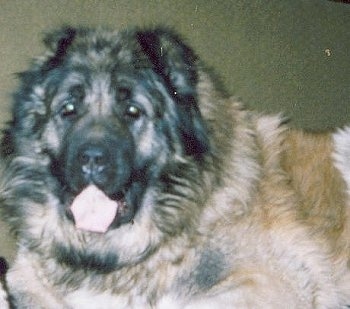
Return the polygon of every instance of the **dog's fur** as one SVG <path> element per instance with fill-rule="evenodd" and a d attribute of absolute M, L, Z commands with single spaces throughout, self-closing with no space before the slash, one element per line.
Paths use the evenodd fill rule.
<path fill-rule="evenodd" d="M 342 150 L 334 150 L 332 136 L 307 134 L 287 129 L 280 116 L 264 116 L 244 109 L 235 99 L 227 97 L 218 89 L 191 49 L 171 31 L 162 29 L 117 31 L 65 28 L 48 35 L 45 40 L 49 52 L 34 62 L 29 70 L 21 74 L 21 86 L 14 97 L 13 120 L 5 131 L 3 141 L 4 164 L 0 187 L 2 211 L 18 237 L 19 253 L 6 278 L 12 302 L 18 308 L 304 308 L 340 308 L 350 303 L 349 246 L 349 206 L 347 202 L 346 184 L 333 163 L 333 152 L 338 162 L 345 158 Z M 95 233 L 76 229 L 68 209 L 72 200 L 91 180 L 111 198 L 124 200 L 126 205 L 106 233 Z M 96 146 L 105 153 L 104 170 L 87 181 L 82 171 L 81 148 Z"/>

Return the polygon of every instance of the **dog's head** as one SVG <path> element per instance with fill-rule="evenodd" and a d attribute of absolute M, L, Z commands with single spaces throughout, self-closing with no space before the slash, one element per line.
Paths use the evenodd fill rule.
<path fill-rule="evenodd" d="M 171 218 L 180 208 L 188 216 L 191 211 L 181 199 L 191 198 L 190 188 L 196 184 L 198 173 L 192 173 L 193 166 L 200 165 L 210 150 L 207 130 L 199 110 L 197 89 L 198 75 L 196 55 L 173 32 L 164 29 L 144 30 L 135 29 L 122 32 L 99 30 L 64 28 L 47 36 L 44 41 L 49 50 L 45 56 L 35 61 L 30 70 L 20 74 L 21 86 L 14 98 L 13 120 L 4 137 L 5 153 L 11 159 L 24 157 L 30 160 L 34 171 L 37 166 L 47 173 L 45 177 L 55 184 L 50 190 L 60 201 L 59 212 L 72 219 L 69 206 L 75 198 L 89 186 L 94 185 L 111 200 L 117 202 L 119 207 L 110 229 L 115 229 L 138 220 L 136 216 L 146 204 L 164 204 L 153 211 L 152 220 L 158 221 L 157 226 L 171 234 L 176 232 L 179 223 L 183 228 L 187 221 L 182 218 Z M 181 185 L 181 178 L 186 178 L 185 185 Z M 188 183 L 191 176 L 193 183 Z"/>

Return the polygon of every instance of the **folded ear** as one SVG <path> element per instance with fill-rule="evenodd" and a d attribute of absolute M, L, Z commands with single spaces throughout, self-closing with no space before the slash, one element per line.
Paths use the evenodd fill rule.
<path fill-rule="evenodd" d="M 197 75 L 196 62 L 197 58 L 194 53 L 189 47 L 185 45 L 177 35 L 170 31 L 162 29 L 156 29 L 149 31 L 142 31 L 137 33 L 137 37 L 141 47 L 152 63 L 156 72 L 161 75 L 168 84 L 169 88 L 181 96 L 193 95 L 194 88 L 197 82 Z"/>
<path fill-rule="evenodd" d="M 47 34 L 43 41 L 44 43 L 54 54 L 53 56 L 49 58 L 45 65 L 43 67 L 44 70 L 50 70 L 54 68 L 59 66 L 62 62 L 64 58 L 67 53 L 69 47 L 73 42 L 77 32 L 77 30 L 73 28 L 69 27 L 65 27 L 55 31 Z"/>
<path fill-rule="evenodd" d="M 146 54 L 153 66 L 153 70 L 162 77 L 164 81 L 169 93 L 176 103 L 176 107 L 178 115 L 178 129 L 180 133 L 186 154 L 196 156 L 200 156 L 209 151 L 209 144 L 206 127 L 200 113 L 198 102 L 196 86 L 198 81 L 197 62 L 197 58 L 192 49 L 185 44 L 178 36 L 171 31 L 163 29 L 154 29 L 156 30 L 142 31 L 137 32 L 137 38 L 143 52 Z"/>

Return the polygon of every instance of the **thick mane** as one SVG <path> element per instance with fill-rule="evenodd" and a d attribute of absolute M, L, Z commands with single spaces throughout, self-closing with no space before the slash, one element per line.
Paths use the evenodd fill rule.
<path fill-rule="evenodd" d="M 137 308 L 280 308 L 284 306 L 295 308 L 338 308 L 349 304 L 348 227 L 347 193 L 340 174 L 333 166 L 331 135 L 323 139 L 296 135 L 284 125 L 282 117 L 261 115 L 245 109 L 236 99 L 227 96 L 187 43 L 174 32 L 165 28 L 140 29 L 134 28 L 120 32 L 98 29 L 64 27 L 45 37 L 47 52 L 20 75 L 20 86 L 14 96 L 13 118 L 3 133 L 0 187 L 0 210 L 16 234 L 19 246 L 18 255 L 6 278 L 14 308 L 20 308 Z M 347 129 L 336 138 L 336 165 L 346 180 L 347 134 Z"/>

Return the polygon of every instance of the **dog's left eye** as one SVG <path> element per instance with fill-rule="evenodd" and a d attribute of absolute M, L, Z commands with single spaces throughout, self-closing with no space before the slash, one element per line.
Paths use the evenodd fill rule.
<path fill-rule="evenodd" d="M 125 112 L 125 116 L 129 118 L 136 119 L 140 117 L 142 113 L 141 109 L 138 107 L 134 105 L 128 105 L 126 108 Z"/>

